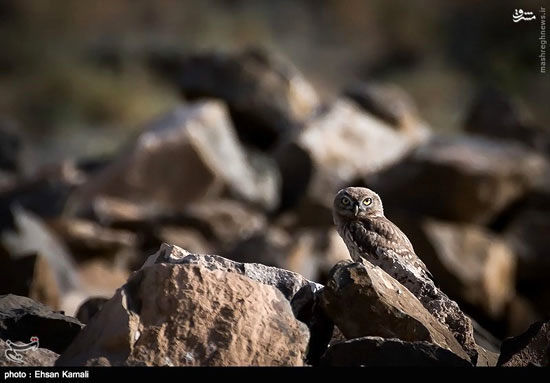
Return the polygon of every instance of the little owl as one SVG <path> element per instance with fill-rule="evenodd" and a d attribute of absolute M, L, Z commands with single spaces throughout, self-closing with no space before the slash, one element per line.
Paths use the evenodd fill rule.
<path fill-rule="evenodd" d="M 407 237 L 398 227 L 385 217 L 381 199 L 375 192 L 367 188 L 357 187 L 349 187 L 339 191 L 334 199 L 333 208 L 333 217 L 339 234 L 345 242 L 351 257 L 354 261 L 360 263 L 364 260 L 382 268 L 391 275 L 399 273 L 396 269 L 397 264 L 406 268 L 408 272 L 398 276 L 397 280 L 410 278 L 406 274 L 411 273 L 418 278 L 427 279 L 432 279 L 432 275 L 416 254 L 411 243 Z"/>

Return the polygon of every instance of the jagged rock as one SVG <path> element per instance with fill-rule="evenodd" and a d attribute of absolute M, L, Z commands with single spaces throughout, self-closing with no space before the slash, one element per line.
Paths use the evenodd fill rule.
<path fill-rule="evenodd" d="M 54 309 L 58 309 L 60 305 L 60 294 L 59 287 L 51 269 L 47 261 L 43 256 L 36 254 L 12 257 L 0 248 L 0 270 L 2 270 L 2 277 L 0 280 L 0 295 L 9 293 L 28 297 L 36 301 L 46 305 Z"/>
<path fill-rule="evenodd" d="M 57 361 L 55 365 L 200 365 L 207 366 L 256 365 L 303 365 L 309 334 L 306 325 L 297 320 L 294 316 L 289 302 L 277 288 L 256 280 L 270 276 L 257 275 L 255 280 L 244 274 L 222 269 L 223 260 L 198 256 L 195 263 L 164 263 L 175 255 L 173 251 L 171 256 L 153 258 L 128 281 L 89 323 L 83 331 Z"/>
<path fill-rule="evenodd" d="M 430 216 L 446 220 L 484 224 L 489 222 L 500 212 L 531 189 L 546 172 L 546 163 L 543 157 L 519 144 L 491 141 L 487 139 L 464 136 L 459 138 L 445 137 L 438 137 L 421 146 L 408 157 L 395 166 L 366 179 L 366 184 L 382 196 L 387 211 L 397 208 L 417 214 Z"/>
<path fill-rule="evenodd" d="M 543 367 L 550 367 L 550 321 L 543 321 L 532 324 L 527 331 L 519 336 L 513 338 L 509 338 L 504 341 L 501 347 L 501 352 L 497 366 L 516 367 L 536 366 Z"/>
<path fill-rule="evenodd" d="M 272 148 L 281 138 L 290 134 L 312 115 L 319 106 L 320 101 L 312 86 L 290 64 L 286 63 L 262 50 L 250 49 L 237 54 L 209 53 L 192 56 L 184 60 L 181 66 L 178 84 L 185 96 L 189 98 L 213 97 L 223 99 L 228 105 L 238 133 L 242 140 L 262 149 Z"/>
<path fill-rule="evenodd" d="M 392 84 L 360 83 L 351 87 L 344 92 L 345 96 L 351 99 L 368 112 L 379 118 L 398 130 L 408 135 L 412 138 L 421 141 L 428 137 L 430 133 L 429 127 L 420 117 L 413 99 L 401 88 Z"/>
<path fill-rule="evenodd" d="M 78 309 L 75 316 L 80 322 L 84 324 L 88 324 L 91 318 L 98 313 L 109 299 L 104 297 L 92 297 L 83 302 Z"/>
<path fill-rule="evenodd" d="M 380 120 L 362 112 L 358 107 L 345 100 L 339 100 L 327 110 L 309 121 L 299 135 L 279 148 L 276 154 L 283 178 L 282 203 L 284 207 L 292 206 L 303 200 L 310 206 L 320 205 L 326 207 L 322 211 L 311 209 L 311 213 L 317 218 L 319 213 L 324 212 L 324 218 L 320 221 L 331 223 L 330 209 L 334 194 L 344 185 L 355 179 L 380 170 L 400 160 L 413 147 L 413 142 L 404 135 L 399 133 Z"/>
<path fill-rule="evenodd" d="M 51 310 L 47 307 L 28 298 L 10 294 L 0 296 L 0 338 L 5 340 L 20 341 L 28 344 L 30 337 L 37 336 L 41 347 L 46 348 L 57 353 L 62 353 L 73 340 L 81 330 L 82 324 L 76 319 Z"/>
<path fill-rule="evenodd" d="M 39 366 L 43 367 L 48 366 L 53 366 L 59 355 L 53 351 L 43 348 L 28 350 L 19 352 L 21 359 L 20 363 L 9 360 L 5 356 L 5 352 L 10 348 L 4 340 L 0 339 L 0 367 L 14 367 L 35 366 Z M 25 343 L 29 343 L 29 338 L 24 342 L 13 342 L 17 345 L 21 345 Z"/>
<path fill-rule="evenodd" d="M 398 338 L 405 341 L 427 341 L 438 345 L 453 352 L 462 358 L 469 359 L 468 355 L 453 335 L 453 333 L 435 318 L 411 292 L 380 268 L 369 263 L 362 264 L 342 262 L 335 266 L 327 283 L 321 294 L 321 303 L 328 316 L 348 339 L 357 338 L 365 336 L 381 336 L 387 338 Z"/>
<path fill-rule="evenodd" d="M 471 367 L 471 364 L 467 361 L 448 350 L 431 343 L 423 341 L 408 342 L 397 339 L 390 339 L 370 336 L 350 340 L 332 345 L 323 356 L 321 360 L 321 365 L 328 366 L 410 366 L 434 367 L 436 366 L 455 367 Z"/>
<path fill-rule="evenodd" d="M 253 161 L 249 161 L 243 148 L 239 143 L 230 122 L 228 114 L 223 104 L 215 101 L 208 101 L 179 107 L 150 124 L 130 147 L 108 166 L 90 179 L 75 195 L 74 211 L 82 210 L 100 195 L 122 198 L 148 205 L 159 206 L 169 210 L 182 211 L 192 202 L 219 197 L 226 194 L 267 209 L 274 208 L 277 204 L 278 175 L 274 163 L 268 172 L 264 162 L 261 174 L 255 170 Z"/>
<path fill-rule="evenodd" d="M 137 239 L 134 233 L 123 230 L 104 227 L 94 222 L 82 219 L 64 217 L 51 220 L 48 223 L 52 229 L 63 241 L 77 259 L 83 259 L 96 257 L 109 258 L 113 258 L 121 249 L 135 247 Z"/>
<path fill-rule="evenodd" d="M 527 113 L 516 104 L 513 99 L 502 92 L 494 89 L 483 89 L 476 96 L 471 106 L 465 121 L 465 131 L 472 133 L 494 138 L 519 141 L 550 155 L 550 133 L 534 125 L 527 116 Z"/>
<path fill-rule="evenodd" d="M 403 214 L 395 214 L 390 217 L 403 231 L 411 241 L 416 251 L 439 283 L 441 289 L 451 296 L 455 297 L 462 302 L 478 309 L 485 315 L 496 319 L 502 317 L 508 304 L 515 295 L 516 256 L 504 240 L 479 226 L 464 224 L 443 222 L 431 219 L 414 218 Z"/>

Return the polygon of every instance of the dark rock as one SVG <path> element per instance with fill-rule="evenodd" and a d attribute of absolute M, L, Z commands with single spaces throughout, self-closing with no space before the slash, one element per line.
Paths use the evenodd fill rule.
<path fill-rule="evenodd" d="M 471 367 L 472 365 L 467 361 L 448 350 L 431 343 L 423 341 L 409 342 L 403 341 L 399 339 L 390 339 L 378 337 L 361 337 L 332 345 L 323 356 L 321 360 L 321 365 L 328 366 L 390 366 L 453 367 Z"/>
<path fill-rule="evenodd" d="M 86 324 L 90 322 L 91 318 L 98 313 L 109 299 L 104 297 L 92 297 L 83 302 L 78 309 L 75 316 L 81 323 Z"/>
<path fill-rule="evenodd" d="M 505 208 L 528 192 L 546 172 L 546 162 L 544 158 L 522 145 L 491 141 L 483 138 L 465 137 L 456 138 L 446 137 L 438 137 L 414 151 L 411 155 L 395 166 L 372 177 L 367 177 L 366 184 L 382 196 L 387 211 L 397 208 L 417 214 L 431 216 L 445 220 L 484 224 L 488 223 Z"/>
<path fill-rule="evenodd" d="M 210 53 L 192 56 L 184 60 L 181 65 L 178 85 L 185 96 L 190 99 L 218 97 L 227 103 L 240 138 L 245 142 L 262 149 L 272 148 L 281 139 L 291 134 L 319 108 L 319 99 L 314 90 L 292 66 L 261 50 L 252 49 L 236 54 Z"/>
<path fill-rule="evenodd" d="M 55 312 L 43 305 L 34 301 L 29 298 L 9 294 L 0 296 L 0 338 L 5 340 L 18 341 L 28 343 L 31 337 L 36 336 L 39 338 L 40 346 L 48 349 L 57 353 L 62 353 L 69 345 L 81 330 L 82 324 L 74 318 L 66 316 L 61 313 Z"/>
<path fill-rule="evenodd" d="M 519 336 L 513 338 L 509 338 L 504 341 L 501 348 L 501 352 L 497 366 L 516 367 L 525 367 L 529 366 L 550 367 L 550 321 L 543 321 L 532 324 L 527 331 Z"/>
<path fill-rule="evenodd" d="M 5 353 L 11 348 L 4 340 L 0 339 L 0 361 L 0 367 L 12 367 L 41 366 L 39 367 L 53 366 L 59 355 L 52 351 L 44 348 L 32 349 L 24 351 L 18 353 L 21 358 L 20 362 L 12 361 L 5 357 Z M 12 342 L 16 345 L 21 345 L 29 343 L 31 339 L 28 339 L 24 342 Z"/>
<path fill-rule="evenodd" d="M 321 303 L 328 316 L 348 339 L 366 336 L 381 336 L 387 338 L 398 338 L 405 341 L 425 341 L 433 343 L 450 350 L 462 358 L 469 359 L 467 354 L 450 330 L 436 319 L 411 292 L 380 268 L 368 263 L 362 264 L 342 262 L 335 266 L 327 283 L 321 294 Z"/>

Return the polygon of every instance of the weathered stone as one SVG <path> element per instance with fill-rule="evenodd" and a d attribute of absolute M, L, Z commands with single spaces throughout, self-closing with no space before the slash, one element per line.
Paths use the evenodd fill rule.
<path fill-rule="evenodd" d="M 411 241 L 415 250 L 439 283 L 441 290 L 467 304 L 471 307 L 476 307 L 485 315 L 496 319 L 502 317 L 508 304 L 515 294 L 516 260 L 515 255 L 506 243 L 499 237 L 478 226 L 466 224 L 443 222 L 431 219 L 415 218 L 402 214 L 395 214 L 390 217 L 403 231 Z"/>
<path fill-rule="evenodd" d="M 75 197 L 81 206 L 75 209 L 82 209 L 96 197 L 102 195 L 125 198 L 131 201 L 181 211 L 191 203 L 204 199 L 211 199 L 227 194 L 267 209 L 274 208 L 277 204 L 278 177 L 274 163 L 268 176 L 265 168 L 261 174 L 254 169 L 243 148 L 238 142 L 224 105 L 213 100 L 180 107 L 150 124 L 140 135 L 131 147 L 97 175 L 92 177 L 79 191 Z"/>
<path fill-rule="evenodd" d="M 498 362 L 498 366 L 515 367 L 537 366 L 542 367 L 550 367 L 550 321 L 541 322 L 534 323 L 525 333 L 513 338 L 509 338 L 504 341 L 501 347 L 501 353 Z"/>
<path fill-rule="evenodd" d="M 49 366 L 53 366 L 59 355 L 52 351 L 44 348 L 32 349 L 19 352 L 18 353 L 21 358 L 19 363 L 8 359 L 5 357 L 5 353 L 11 348 L 4 340 L 0 339 L 0 367 L 13 367 L 36 366 L 44 367 Z M 31 342 L 28 338 L 25 342 L 13 342 L 17 345 L 21 345 Z"/>
<path fill-rule="evenodd" d="M 448 349 L 463 358 L 468 359 L 468 356 L 451 331 L 433 317 L 418 299 L 406 288 L 381 269 L 369 263 L 362 264 L 342 262 L 335 266 L 327 283 L 321 294 L 321 302 L 328 316 L 348 339 L 366 336 L 381 336 L 387 338 L 398 338 L 405 341 L 427 341 Z"/>
<path fill-rule="evenodd" d="M 489 222 L 500 212 L 531 189 L 546 172 L 546 163 L 543 157 L 519 144 L 491 141 L 486 139 L 465 136 L 460 138 L 440 137 L 433 139 L 427 144 L 421 146 L 408 157 L 395 166 L 372 177 L 366 179 L 367 185 L 382 196 L 386 210 L 396 208 L 445 220 L 485 224 Z"/>
<path fill-rule="evenodd" d="M 283 178 L 282 201 L 283 207 L 291 206 L 305 200 L 307 204 L 325 206 L 326 222 L 330 225 L 331 220 L 330 209 L 334 195 L 341 187 L 355 179 L 380 170 L 400 160 L 413 146 L 413 142 L 404 135 L 397 132 L 382 121 L 362 112 L 358 107 L 344 100 L 339 100 L 326 111 L 309 121 L 299 135 L 279 148 L 276 154 Z M 319 210 L 311 209 L 310 214 L 317 214 Z"/>
<path fill-rule="evenodd" d="M 351 87 L 344 92 L 345 96 L 351 99 L 368 112 L 379 118 L 398 130 L 419 141 L 426 139 L 430 134 L 429 126 L 421 119 L 413 99 L 401 88 L 392 84 L 360 83 Z"/>
<path fill-rule="evenodd" d="M 263 149 L 270 149 L 283 137 L 288 136 L 313 114 L 320 104 L 319 98 L 310 84 L 289 64 L 262 50 L 252 49 L 236 54 L 210 53 L 191 56 L 182 62 L 178 84 L 185 96 L 191 99 L 205 97 L 221 98 L 227 103 L 240 138 L 246 142 Z"/>
<path fill-rule="evenodd" d="M 93 316 L 97 314 L 101 310 L 104 305 L 109 299 L 104 297 L 93 297 L 88 299 L 83 303 L 80 306 L 77 311 L 75 316 L 80 322 L 84 324 L 88 324 Z"/>
<path fill-rule="evenodd" d="M 113 365 L 200 365 L 207 366 L 256 365 L 303 365 L 309 334 L 306 326 L 294 317 L 289 302 L 275 287 L 260 283 L 240 274 L 207 267 L 203 264 L 157 264 L 145 266 L 131 277 L 127 282 L 90 322 L 56 363 L 56 365 L 93 365 L 99 363 Z"/>
<path fill-rule="evenodd" d="M 47 307 L 28 298 L 9 294 L 0 296 L 0 338 L 5 340 L 18 341 L 28 343 L 31 337 L 36 336 L 39 338 L 40 346 L 58 353 L 63 352 L 81 330 L 82 324 L 76 319 L 51 310 Z"/>
<path fill-rule="evenodd" d="M 5 294 L 13 294 L 28 297 L 36 301 L 46 305 L 54 309 L 58 309 L 60 305 L 60 296 L 59 287 L 51 269 L 46 259 L 42 256 L 38 254 L 33 254 L 24 256 L 12 257 L 0 249 L 0 270 L 2 270 L 2 277 L 0 280 L 0 295 Z"/>
<path fill-rule="evenodd" d="M 436 366 L 455 367 L 471 367 L 470 363 L 452 352 L 429 342 L 421 341 L 408 342 L 397 339 L 390 339 L 370 336 L 350 340 L 332 345 L 323 356 L 321 360 L 321 365 L 328 366 L 410 366 L 434 367 Z"/>

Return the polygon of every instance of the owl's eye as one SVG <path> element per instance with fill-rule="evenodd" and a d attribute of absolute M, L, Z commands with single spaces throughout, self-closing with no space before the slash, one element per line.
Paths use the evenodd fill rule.
<path fill-rule="evenodd" d="M 366 206 L 368 206 L 372 204 L 372 200 L 371 198 L 367 198 L 363 200 L 363 204 Z"/>
<path fill-rule="evenodd" d="M 351 201 L 347 196 L 346 198 L 345 196 L 341 198 L 341 203 L 346 206 L 350 204 L 351 202 Z"/>

